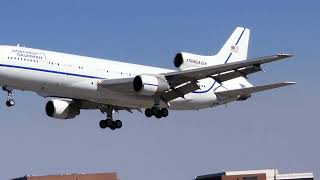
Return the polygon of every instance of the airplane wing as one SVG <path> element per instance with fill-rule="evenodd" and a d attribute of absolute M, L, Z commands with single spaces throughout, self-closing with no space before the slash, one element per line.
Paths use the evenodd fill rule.
<path fill-rule="evenodd" d="M 261 65 L 267 63 L 278 60 L 284 59 L 293 56 L 288 54 L 277 54 L 277 55 L 262 57 L 249 60 L 212 66 L 181 71 L 172 72 L 165 74 L 165 77 L 171 86 L 178 86 L 184 84 L 182 87 L 193 87 L 191 88 L 184 88 L 182 92 L 179 88 L 173 88 L 161 96 L 161 98 L 164 102 L 168 102 L 179 97 L 184 97 L 184 95 L 192 92 L 195 90 L 197 90 L 195 86 L 198 80 L 211 77 L 219 83 L 232 79 L 239 77 L 243 77 L 247 78 L 247 75 L 260 71 L 262 71 Z"/>
<path fill-rule="evenodd" d="M 264 91 L 281 87 L 291 85 L 296 83 L 294 82 L 285 82 L 281 83 L 277 83 L 265 85 L 256 86 L 245 88 L 229 90 L 217 92 L 215 92 L 216 96 L 217 96 L 220 98 L 234 97 L 240 95 L 249 95 L 252 93 L 261 92 L 259 91 Z"/>
<path fill-rule="evenodd" d="M 230 63 L 218 65 L 192 69 L 170 72 L 159 75 L 163 76 L 166 79 L 171 88 L 159 97 L 165 102 L 168 102 L 179 97 L 183 97 L 187 94 L 199 89 L 199 87 L 197 84 L 198 80 L 208 78 L 212 78 L 219 83 L 232 79 L 239 77 L 245 77 L 249 74 L 256 73 L 254 72 L 262 71 L 261 66 L 263 64 L 287 58 L 293 56 L 289 54 L 277 54 L 275 55 L 256 58 L 249 60 Z M 133 78 L 122 78 L 120 79 L 108 79 L 100 81 L 99 86 L 111 90 L 124 93 L 135 93 L 133 87 Z"/>
<path fill-rule="evenodd" d="M 219 81 L 224 81 L 232 79 L 237 77 L 244 76 L 248 74 L 262 70 L 260 66 L 263 64 L 282 59 L 287 58 L 293 56 L 289 54 L 277 54 L 277 55 L 262 57 L 249 60 L 230 63 L 206 67 L 193 69 L 181 71 L 170 72 L 165 74 L 165 76 L 170 85 L 177 85 L 185 83 L 191 81 L 195 81 L 206 78 L 210 77 Z"/>

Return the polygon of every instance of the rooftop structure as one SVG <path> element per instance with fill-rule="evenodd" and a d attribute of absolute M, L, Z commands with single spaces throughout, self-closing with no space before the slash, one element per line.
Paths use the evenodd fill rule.
<path fill-rule="evenodd" d="M 26 176 L 18 178 L 10 179 L 13 180 L 118 180 L 117 177 L 116 173 L 95 173 L 93 174 L 60 174 L 54 175 L 36 176 Z"/>
<path fill-rule="evenodd" d="M 227 171 L 219 173 L 212 174 L 199 176 L 196 177 L 195 180 L 313 180 L 313 173 L 298 173 L 284 174 L 280 174 L 278 170 L 276 169 L 267 169 L 263 170 L 258 170 L 238 171 Z"/>

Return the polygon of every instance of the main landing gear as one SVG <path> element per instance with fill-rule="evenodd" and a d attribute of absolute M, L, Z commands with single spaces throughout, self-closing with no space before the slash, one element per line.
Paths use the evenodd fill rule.
<path fill-rule="evenodd" d="M 14 102 L 13 96 L 12 89 L 8 88 L 7 86 L 4 86 L 3 85 L 2 90 L 7 92 L 7 96 L 6 105 L 9 107 L 11 107 L 15 105 L 15 100 Z"/>
<path fill-rule="evenodd" d="M 160 107 L 155 105 L 156 106 L 154 106 L 151 108 L 149 108 L 145 109 L 145 115 L 148 117 L 155 116 L 157 118 L 167 117 L 169 113 L 168 109 L 166 108 L 161 108 L 160 110 Z"/>
<path fill-rule="evenodd" d="M 101 120 L 99 123 L 100 128 L 104 129 L 108 127 L 112 130 L 119 129 L 122 127 L 122 121 L 120 120 L 116 120 L 114 121 L 112 117 L 113 109 L 112 107 L 108 107 L 106 113 L 107 111 L 107 118 L 105 120 Z"/>
<path fill-rule="evenodd" d="M 99 123 L 100 128 L 104 129 L 108 127 L 112 130 L 118 129 L 122 127 L 122 122 L 119 120 L 117 120 L 115 121 L 109 118 L 105 119 L 107 120 L 101 120 Z"/>

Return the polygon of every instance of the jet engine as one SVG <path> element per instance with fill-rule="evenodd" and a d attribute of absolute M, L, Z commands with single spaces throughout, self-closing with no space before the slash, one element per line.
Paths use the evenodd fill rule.
<path fill-rule="evenodd" d="M 68 101 L 59 99 L 53 99 L 49 101 L 48 101 L 45 107 L 46 114 L 50 117 L 58 119 L 70 119 L 75 117 L 80 114 L 80 109 L 73 104 L 72 101 Z"/>
<path fill-rule="evenodd" d="M 182 52 L 178 53 L 177 53 L 174 59 L 174 66 L 180 70 L 195 68 L 199 67 L 203 67 L 207 66 L 207 60 L 208 56 L 205 56 L 193 54 Z"/>
<path fill-rule="evenodd" d="M 133 83 L 134 90 L 138 93 L 142 95 L 151 96 L 155 95 L 159 93 L 162 93 L 170 89 L 170 87 L 167 81 L 162 77 L 151 75 L 139 75 L 134 78 Z"/>

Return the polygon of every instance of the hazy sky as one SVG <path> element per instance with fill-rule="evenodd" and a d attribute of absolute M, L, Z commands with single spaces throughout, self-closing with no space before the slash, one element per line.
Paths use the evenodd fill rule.
<path fill-rule="evenodd" d="M 43 109 L 48 99 L 39 98 L 35 93 L 15 91 L 16 106 L 10 109 L 5 106 L 6 94 L 2 91 L 0 109 L 0 179 L 6 179 L 29 174 L 43 175 L 60 173 L 93 172 L 107 172 L 116 171 L 122 180 L 167 180 L 171 179 L 191 180 L 194 176 L 226 170 L 237 170 L 277 168 L 282 172 L 314 172 L 319 179 L 320 161 L 320 138 L 319 97 L 320 86 L 318 81 L 320 61 L 319 57 L 320 23 L 319 1 L 216 1 L 209 0 L 195 1 L 174 1 L 170 0 L 152 1 L 72 1 L 58 0 L 50 1 L 36 0 L 30 1 L 2 0 L 0 6 L 0 44 L 15 45 L 19 43 L 24 46 L 111 59 L 170 68 L 174 67 L 172 61 L 176 52 L 183 51 L 206 55 L 216 53 L 236 26 L 244 26 L 251 29 L 249 57 L 269 55 L 280 52 L 293 53 L 295 56 L 287 61 L 276 62 L 265 66 L 266 73 L 258 73 L 250 77 L 251 82 L 258 84 L 286 81 L 297 81 L 297 85 L 287 87 L 255 95 L 246 102 L 237 102 L 211 109 L 196 111 L 171 112 L 168 118 L 159 120 L 145 118 L 143 114 L 122 112 L 114 116 L 123 120 L 124 125 L 120 131 L 103 130 L 98 127 L 98 122 L 105 117 L 98 111 L 82 111 L 81 116 L 69 121 L 62 121 L 48 118 Z"/>

